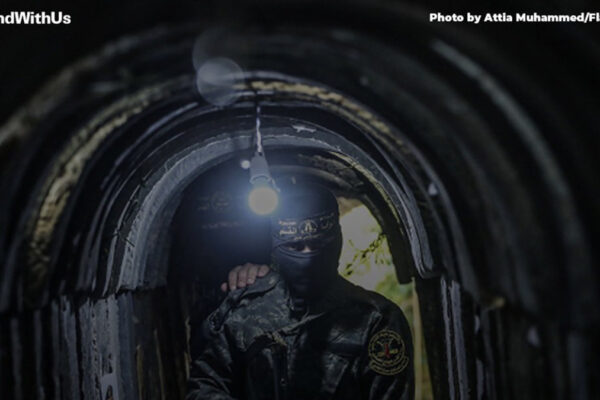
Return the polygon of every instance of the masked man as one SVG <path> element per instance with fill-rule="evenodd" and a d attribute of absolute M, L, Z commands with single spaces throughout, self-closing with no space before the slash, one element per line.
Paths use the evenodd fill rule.
<path fill-rule="evenodd" d="M 233 290 L 205 322 L 204 331 L 207 338 L 207 347 L 193 365 L 188 400 L 203 399 L 409 399 L 413 398 L 412 344 L 409 327 L 400 309 L 382 296 L 349 283 L 336 273 L 342 244 L 337 201 L 331 193 L 317 185 L 286 190 L 278 213 L 272 220 L 272 272 L 257 280 L 253 285 Z"/>

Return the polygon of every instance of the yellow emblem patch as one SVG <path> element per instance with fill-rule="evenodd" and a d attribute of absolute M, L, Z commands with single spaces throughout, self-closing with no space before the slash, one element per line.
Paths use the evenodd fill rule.
<path fill-rule="evenodd" d="M 315 221 L 309 219 L 301 222 L 299 227 L 300 231 L 303 235 L 309 235 L 314 233 L 317 232 L 318 226 Z"/>
<path fill-rule="evenodd" d="M 409 363 L 409 359 L 406 355 L 406 350 L 405 345 L 401 337 L 398 333 L 387 329 L 383 329 L 374 335 L 369 342 L 368 350 L 369 358 L 369 367 L 376 372 L 383 375 L 394 375 L 403 371 Z"/>

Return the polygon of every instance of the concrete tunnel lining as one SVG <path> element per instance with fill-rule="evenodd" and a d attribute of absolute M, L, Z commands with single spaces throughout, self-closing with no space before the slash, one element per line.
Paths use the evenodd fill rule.
<path fill-rule="evenodd" d="M 180 194 L 186 186 L 206 170 L 243 149 L 252 149 L 252 132 L 238 132 L 234 134 L 222 134 L 205 139 L 192 150 L 188 148 L 180 153 L 174 154 L 166 159 L 164 168 L 158 168 L 145 180 L 152 183 L 152 188 L 142 199 L 136 198 L 135 212 L 128 214 L 128 206 L 122 208 L 122 214 L 127 214 L 128 223 L 122 222 L 126 229 L 118 228 L 123 236 L 103 235 L 112 238 L 106 268 L 120 272 L 114 291 L 148 288 L 149 281 L 158 286 L 166 283 L 165 256 L 163 251 L 168 251 L 162 243 L 158 243 L 164 236 L 156 236 L 151 232 L 167 232 Z M 338 135 L 303 121 L 302 123 L 316 130 L 310 137 L 297 131 L 291 126 L 267 126 L 263 130 L 265 148 L 268 154 L 283 148 L 289 150 L 307 150 L 316 149 L 333 154 L 361 171 L 370 182 L 378 187 L 379 192 L 370 193 L 383 199 L 376 202 L 397 208 L 384 214 L 394 216 L 395 223 L 403 233 L 391 235 L 396 238 L 407 235 L 412 247 L 413 261 L 420 271 L 430 269 L 431 258 L 419 232 L 415 225 L 419 223 L 418 217 L 410 214 L 413 208 L 406 205 L 408 200 L 398 188 L 397 184 L 364 152 Z M 405 259 L 395 265 L 402 265 L 402 277 L 410 276 L 412 269 Z M 158 272 L 159 278 L 148 279 L 154 269 Z M 397 249 L 408 248 L 395 242 Z M 271 118 L 265 117 L 266 124 L 272 124 Z M 404 228 L 409 227 L 406 235 Z M 147 242 L 152 237 L 155 241 Z M 385 226 L 390 227 L 389 221 Z"/>
<path fill-rule="evenodd" d="M 530 374 L 505 371 L 509 355 L 539 357 L 542 349 L 553 368 L 542 370 L 555 378 L 581 370 L 585 352 L 594 344 L 582 334 L 552 330 L 556 323 L 564 328 L 586 329 L 598 322 L 598 312 L 588 307 L 597 301 L 587 242 L 569 192 L 574 188 L 555 184 L 554 177 L 574 175 L 558 157 L 540 157 L 539 149 L 558 155 L 546 136 L 569 132 L 571 121 L 543 113 L 548 102 L 536 104 L 534 78 L 515 89 L 514 71 L 503 66 L 512 62 L 490 45 L 483 51 L 458 35 L 446 40 L 443 32 L 420 26 L 422 35 L 411 36 L 411 18 L 405 15 L 395 20 L 409 23 L 384 30 L 402 42 L 406 36 L 418 42 L 406 45 L 352 31 L 323 29 L 306 41 L 299 31 L 255 39 L 271 56 L 297 38 L 299 52 L 278 55 L 283 74 L 264 69 L 261 60 L 252 59 L 250 80 L 262 82 L 240 88 L 244 97 L 228 117 L 250 113 L 252 97 L 258 93 L 274 111 L 266 117 L 318 125 L 322 120 L 313 118 L 315 109 L 353 122 L 356 135 L 342 138 L 336 125 L 322 124 L 324 141 L 317 143 L 322 154 L 346 157 L 357 146 L 365 150 L 362 165 L 375 165 L 373 180 L 381 182 L 401 220 L 413 223 L 412 254 L 417 255 L 413 276 L 431 278 L 419 280 L 419 295 L 427 299 L 422 311 L 430 330 L 428 334 L 428 353 L 432 357 L 434 381 L 440 398 L 466 398 L 476 385 L 529 382 Z M 24 110 L 0 136 L 16 150 L 21 142 L 32 146 L 18 162 L 14 182 L 36 180 L 37 186 L 9 186 L 9 193 L 32 202 L 26 205 L 10 204 L 21 225 L 3 211 L 0 221 L 10 221 L 13 236 L 3 236 L 3 253 L 10 244 L 11 262 L 2 266 L 3 278 L 0 302 L 1 319 L 11 322 L 8 336 L 0 332 L 0 341 L 12 340 L 15 351 L 9 358 L 16 370 L 27 370 L 26 358 L 35 359 L 36 367 L 59 359 L 27 348 L 27 344 L 74 351 L 60 365 L 77 379 L 72 384 L 72 398 L 94 386 L 90 378 L 76 375 L 92 364 L 93 351 L 85 346 L 110 318 L 118 318 L 125 331 L 124 338 L 107 338 L 103 345 L 122 344 L 123 358 L 135 359 L 133 343 L 143 348 L 153 341 L 164 351 L 164 332 L 148 330 L 152 335 L 128 336 L 127 317 L 152 320 L 151 312 L 166 311 L 149 293 L 164 294 L 165 255 L 148 254 L 148 236 L 153 244 L 163 239 L 149 232 L 166 232 L 170 207 L 177 205 L 177 193 L 196 176 L 227 158 L 230 151 L 249 144 L 251 128 L 242 126 L 236 139 L 217 134 L 201 138 L 218 150 L 210 155 L 200 142 L 187 146 L 181 136 L 152 140 L 135 126 L 141 118 L 153 119 L 163 110 L 175 120 L 225 112 L 205 105 L 196 93 L 184 92 L 184 87 L 193 87 L 193 78 L 187 75 L 137 116 L 127 121 L 87 164 L 83 177 L 95 177 L 87 182 L 78 182 L 57 227 L 49 258 L 48 282 L 31 292 L 32 304 L 22 305 L 22 283 L 29 284 L 21 257 L 28 238 L 24 226 L 35 217 L 37 202 L 29 193 L 42 194 L 48 170 L 36 171 L 32 165 L 56 165 L 35 146 L 44 147 L 46 134 L 59 132 L 45 112 L 78 109 L 78 103 L 66 101 L 99 83 L 141 87 L 188 73 L 189 66 L 181 61 L 192 41 L 189 28 L 161 29 L 105 49 L 104 56 L 92 57 L 64 75 L 41 96 L 42 103 Z M 123 83 L 112 72 L 119 63 L 129 63 L 137 73 L 164 55 L 169 72 L 143 76 L 148 82 Z M 439 42 L 466 57 L 495 82 L 494 93 L 450 59 L 440 56 Z M 286 123 L 277 126 L 290 132 L 282 136 L 268 134 L 269 150 L 276 152 L 283 146 L 300 149 L 316 145 Z M 377 124 L 356 123 L 361 113 L 333 100 L 337 94 L 364 107 L 393 130 L 393 135 L 370 135 Z M 303 69 L 302 61 L 318 59 L 321 53 L 333 54 L 348 70 Z M 76 221 L 89 198 L 102 212 L 92 216 L 109 223 L 84 230 L 85 221 Z M 109 142 L 118 143 L 125 132 L 137 136 L 139 153 L 130 153 Z M 521 333 L 535 328 L 542 345 L 533 349 L 519 347 Z M 547 295 L 563 285 L 567 281 L 569 302 L 560 307 Z M 513 122 L 524 116 L 539 132 L 525 136 Z M 84 192 L 104 183 L 109 190 L 104 198 L 79 197 Z M 480 380 L 474 371 L 483 351 L 489 375 Z M 508 110 L 497 105 L 499 89 L 519 107 Z M 291 94 L 288 88 L 296 84 L 312 84 L 316 91 Z M 485 333 L 485 351 L 474 348 L 476 327 Z M 122 161 L 140 167 L 125 169 L 130 176 L 112 176 Z M 23 375 L 18 386 L 25 388 L 39 377 Z M 120 371 L 125 382 L 134 382 L 133 369 Z M 389 206 L 377 192 L 373 198 L 382 210 Z M 165 169 L 159 168 L 166 153 L 171 158 Z M 94 74 L 108 76 L 105 82 L 94 82 Z M 536 179 L 537 172 L 560 172 Z M 75 130 L 65 132 L 60 140 L 76 135 Z M 342 151 L 332 143 L 348 141 Z M 202 166 L 197 157 L 204 156 L 211 160 Z M 570 224 L 568 230 L 560 231 L 561 221 Z M 157 146 L 154 154 L 139 148 Z M 559 363 L 567 355 L 574 365 Z M 176 360 L 180 373 L 186 364 Z M 552 121 L 561 120 L 554 133 Z M 112 379 L 95 370 L 95 376 Z M 104 159 L 111 151 L 120 155 Z M 189 125 L 202 119 L 188 118 Z M 145 365 L 153 365 L 152 354 Z M 274 60 L 265 56 L 264 65 Z M 48 127 L 35 125 L 50 121 Z M 289 114 L 294 107 L 303 110 Z"/>
<path fill-rule="evenodd" d="M 454 257 L 460 261 L 453 265 L 444 265 L 444 269 L 453 272 L 453 276 L 459 277 L 465 288 L 477 297 L 480 297 L 479 290 L 482 283 L 494 286 L 494 289 L 499 290 L 512 302 L 521 303 L 527 310 L 532 311 L 544 306 L 534 299 L 527 295 L 532 283 L 526 282 L 516 289 L 514 283 L 503 278 L 503 274 L 495 274 L 491 277 L 481 277 L 482 272 L 475 272 L 471 265 L 470 255 L 476 256 L 475 263 L 487 262 L 492 263 L 498 263 L 502 254 L 507 252 L 517 260 L 520 260 L 519 256 L 528 257 L 539 256 L 542 252 L 527 252 L 520 248 L 523 244 L 508 244 L 499 251 L 493 248 L 486 248 L 490 253 L 489 259 L 481 259 L 482 255 L 471 248 L 467 249 L 463 243 L 472 242 L 473 238 L 463 237 L 462 229 L 449 202 L 450 197 L 456 196 L 457 191 L 472 190 L 469 180 L 477 180 L 482 186 L 478 188 L 479 192 L 465 192 L 465 196 L 481 196 L 483 192 L 493 192 L 494 185 L 488 185 L 489 175 L 485 174 L 478 177 L 465 177 L 466 186 L 458 180 L 451 183 L 463 186 L 455 188 L 448 186 L 454 191 L 447 194 L 442 190 L 443 201 L 435 201 L 426 195 L 419 198 L 420 204 L 424 201 L 432 203 L 425 206 L 428 211 L 430 219 L 445 219 L 445 221 L 437 221 L 429 225 L 429 231 L 436 230 L 439 237 L 450 236 L 455 239 L 451 245 L 444 240 L 436 240 L 437 244 L 433 249 L 443 249 L 444 254 L 453 253 L 453 257 L 437 257 L 438 260 L 449 260 Z M 407 79 L 403 84 L 408 86 L 398 92 L 397 98 L 390 98 L 395 102 L 395 106 L 412 107 L 408 109 L 415 115 L 404 121 L 410 124 L 425 124 L 419 128 L 424 136 L 431 136 L 428 140 L 439 140 L 442 146 L 457 146 L 452 142 L 444 143 L 444 139 L 439 132 L 440 128 L 431 118 L 439 119 L 439 123 L 448 125 L 443 127 L 451 132 L 456 129 L 464 128 L 464 131 L 456 130 L 453 134 L 467 137 L 467 131 L 472 137 L 467 140 L 481 140 L 476 137 L 481 136 L 489 128 L 477 121 L 478 115 L 465 113 L 469 106 L 463 103 L 454 88 L 448 86 L 436 76 L 432 75 L 433 71 L 425 67 L 416 59 L 397 53 L 389 52 L 389 47 L 379 44 L 374 49 L 381 53 L 387 50 L 393 57 L 394 67 L 384 71 L 404 74 Z M 176 30 L 174 34 L 166 30 L 159 30 L 135 39 L 131 38 L 116 46 L 110 46 L 104 51 L 108 54 L 102 58 L 102 63 L 110 65 L 112 57 L 121 57 L 136 46 L 150 46 L 153 41 L 161 40 L 161 36 L 166 36 L 172 41 L 171 35 L 179 39 L 186 36 L 189 27 Z M 513 173 L 509 168 L 500 169 L 503 155 L 491 146 L 485 159 L 471 159 L 471 153 L 478 149 L 485 149 L 482 136 L 481 143 L 474 142 L 467 145 L 476 146 L 470 149 L 462 143 L 454 151 L 461 152 L 458 160 L 443 160 L 454 162 L 463 162 L 459 158 L 469 159 L 471 172 L 476 171 L 482 166 L 482 162 L 494 161 L 498 165 L 487 165 L 483 168 L 492 174 L 505 173 Z M 428 180 L 435 182 L 439 181 L 433 172 L 435 168 L 422 163 L 423 159 L 415 154 L 407 155 L 394 148 L 393 157 L 397 161 L 405 157 L 411 161 L 404 166 L 409 170 L 421 169 L 411 179 L 412 192 L 416 192 L 415 184 L 424 186 L 417 189 L 426 193 Z M 507 237 L 519 227 L 504 221 L 496 215 L 491 213 L 485 216 L 490 221 L 485 221 L 495 227 L 491 231 L 493 235 L 503 235 Z M 448 102 L 452 101 L 456 103 L 451 107 L 459 107 L 448 115 L 447 110 L 437 109 L 438 115 L 425 115 L 423 108 L 427 101 L 432 102 L 434 93 L 442 97 L 435 101 Z M 333 34 L 333 46 L 338 45 L 347 46 L 355 40 L 361 45 L 352 51 L 365 51 L 365 46 L 372 42 L 356 35 L 340 35 L 339 31 Z M 384 93 L 392 92 L 398 88 L 395 83 L 391 86 L 389 80 L 379 81 L 375 75 L 377 70 L 368 65 L 358 65 L 368 71 L 371 80 L 370 85 Z M 486 211 L 495 209 L 502 210 L 508 221 L 513 217 L 509 213 L 503 210 L 505 201 L 495 201 L 498 195 L 481 198 L 485 205 Z M 502 264 L 498 264 L 493 270 L 512 269 L 515 275 L 521 274 L 521 269 Z M 92 58 L 78 67 L 88 73 L 93 60 Z M 9 303 L 7 295 L 0 299 L 0 309 L 7 309 Z M 352 57 L 352 53 L 346 54 L 340 51 L 339 55 Z M 498 185 L 510 185 L 510 182 L 499 182 Z M 521 198 L 526 199 L 529 193 L 522 193 Z M 519 218 L 528 218 L 528 214 L 520 214 Z M 572 251 L 571 254 L 586 254 L 582 251 L 578 252 Z M 463 210 L 460 216 L 461 220 L 466 217 Z M 413 168 L 415 162 L 421 165 L 417 168 Z M 66 74 L 69 80 L 73 80 L 72 75 Z M 10 274 L 13 269 L 11 266 L 6 272 Z M 447 156 L 451 153 L 447 151 L 441 156 Z M 415 97 L 418 92 L 420 96 L 426 95 L 422 98 Z M 7 292 L 9 288 L 4 287 L 2 292 Z M 409 118 L 407 113 L 400 118 Z M 455 206 L 461 206 L 460 202 L 456 202 Z M 520 283 L 529 279 L 519 279 Z M 443 231 L 452 232 L 449 236 Z M 20 124 L 11 124 L 12 128 Z M 368 60 L 367 56 L 360 60 Z M 424 143 L 416 143 L 418 147 Z M 440 218 L 438 214 L 446 214 Z M 450 227 L 442 227 L 445 223 Z M 469 234 L 469 230 L 465 230 L 465 234 Z M 431 109 L 425 111 L 431 114 Z M 180 42 L 179 48 L 184 47 Z M 418 182 L 421 178 L 425 182 Z M 388 109 L 385 114 L 390 114 Z M 422 90 L 421 94 L 416 90 Z M 559 212 L 563 209 L 558 207 Z M 327 40 L 332 40 L 330 36 Z M 393 146 L 393 142 L 388 144 Z M 13 259 L 12 263 L 17 261 Z"/>
<path fill-rule="evenodd" d="M 390 170 L 394 175 L 394 179 L 397 179 L 404 188 L 402 190 L 398 190 L 393 186 L 389 186 L 386 190 L 395 195 L 396 199 L 394 199 L 396 206 L 402 215 L 403 219 L 405 219 L 408 227 L 409 227 L 408 232 L 411 237 L 410 242 L 413 247 L 413 251 L 420 255 L 415 258 L 416 262 L 417 270 L 419 270 L 422 275 L 427 275 L 427 271 L 431 271 L 433 262 L 428 247 L 427 241 L 423 239 L 426 235 L 426 229 L 424 228 L 422 223 L 415 223 L 414 221 L 410 221 L 410 215 L 414 214 L 418 216 L 419 212 L 419 208 L 414 206 L 414 200 L 412 197 L 412 189 L 407 186 L 402 175 L 395 169 Z M 95 120 L 99 122 L 92 121 L 92 125 L 96 125 L 96 129 L 100 129 L 96 132 L 103 132 L 104 128 L 102 126 L 103 123 L 110 124 L 115 124 L 111 121 L 109 117 L 112 113 L 118 121 L 121 117 L 121 115 L 127 115 L 122 113 L 132 113 L 138 113 L 142 110 L 135 104 L 141 101 L 141 104 L 148 101 L 144 99 L 148 96 L 151 98 L 155 96 L 159 93 L 156 89 L 149 89 L 151 90 L 146 90 L 141 93 L 140 100 L 135 100 L 135 96 L 130 99 L 124 102 L 115 104 L 115 106 L 108 110 L 107 116 Z M 185 105 L 187 106 L 183 106 L 183 110 L 177 110 L 175 117 L 164 118 L 160 123 L 153 123 L 153 130 L 160 130 L 171 129 L 167 127 L 173 122 L 169 120 L 172 119 L 176 121 L 179 119 L 186 119 L 183 117 L 186 113 L 185 108 L 192 107 L 189 109 L 193 111 L 193 106 L 189 106 Z M 364 121 L 358 121 L 361 122 L 361 129 L 366 127 L 372 130 L 381 129 L 385 128 L 389 132 L 389 127 L 381 124 L 382 122 L 373 123 L 373 126 L 369 126 L 371 121 L 378 121 L 373 118 L 373 114 L 367 111 L 362 113 L 368 118 Z M 121 289 L 120 280 L 122 278 L 116 278 L 113 276 L 111 284 L 114 288 L 109 290 L 105 288 L 108 283 L 108 280 L 103 284 L 101 283 L 96 289 L 98 293 L 104 295 L 112 291 L 113 292 L 117 291 Z M 142 278 L 138 277 L 140 279 L 134 278 L 122 287 L 125 288 L 130 288 L 139 287 L 143 283 L 139 280 Z M 138 185 L 135 181 L 133 182 L 126 180 L 119 185 L 126 186 L 131 190 L 138 190 Z M 316 87 L 314 89 L 310 89 L 310 91 L 318 96 L 320 96 L 324 93 L 322 88 Z M 345 103 L 343 101 L 339 104 L 342 106 L 346 105 L 351 107 L 355 112 L 359 106 L 355 103 Z M 377 153 L 382 153 L 381 147 L 373 146 L 371 150 Z M 145 186 L 148 181 L 148 177 L 153 175 L 146 171 L 146 176 L 143 178 Z M 110 233 L 104 232 L 104 236 L 109 236 L 113 238 L 112 240 L 115 240 L 115 233 Z M 332 99 L 334 103 L 340 102 L 342 98 L 334 96 Z M 381 157 L 381 154 L 378 154 L 384 162 L 389 162 L 389 156 L 385 156 Z M 439 182 L 436 186 L 438 191 L 443 192 L 443 187 Z M 302 84 L 295 83 L 291 83 L 292 87 L 298 87 L 302 88 Z M 404 202 L 399 202 L 397 197 L 400 195 L 404 196 Z M 409 274 L 405 273 L 400 280 L 406 281 Z M 385 174 L 381 176 L 386 178 L 386 179 L 381 182 L 391 181 L 389 175 L 386 177 Z M 123 233 L 121 228 L 119 227 L 118 232 L 118 236 L 122 237 Z M 340 112 L 340 108 L 338 107 L 328 111 L 339 112 Z M 347 113 L 342 112 L 341 114 L 342 118 L 349 117 Z M 107 212 L 105 205 L 99 210 L 104 213 Z M 99 135 L 96 133 L 90 137 L 97 141 L 96 137 Z M 113 266 L 112 264 L 107 264 L 108 268 L 107 271 L 111 270 Z M 119 216 L 113 215 L 110 218 L 119 220 Z M 100 143 L 93 146 L 99 149 L 102 144 Z M 123 155 L 119 159 L 118 163 L 123 163 Z M 101 275 L 104 269 L 102 266 L 98 271 Z M 81 166 L 77 169 L 82 171 L 78 173 L 84 173 Z M 82 142 L 79 146 L 85 145 L 83 147 L 84 149 L 87 145 Z M 181 85 L 180 81 L 175 83 L 175 86 Z M 82 259 L 81 259 L 83 263 L 86 259 L 85 254 Z M 422 238 L 419 242 L 416 238 L 420 236 Z M 75 188 L 75 195 L 80 189 Z M 87 244 L 86 245 L 89 251 L 91 245 Z M 86 128 L 89 132 L 93 132 L 90 128 Z M 362 133 L 362 135 L 368 136 L 368 133 Z M 128 196 L 122 193 L 118 196 Z M 127 238 L 129 242 L 132 243 L 131 238 Z M 355 121 L 361 117 L 354 117 Z M 132 251 L 132 249 L 128 247 L 127 251 Z M 99 139 L 102 140 L 106 140 L 101 136 Z M 105 186 L 107 182 L 103 182 L 102 185 Z M 52 204 L 55 202 L 53 200 L 48 204 Z M 104 255 L 100 255 L 100 258 L 103 259 Z M 171 141 L 170 139 L 165 141 L 168 143 Z M 61 183 L 61 189 L 65 185 Z M 122 223 L 118 221 L 116 223 L 119 225 Z M 161 123 L 166 125 L 164 127 L 161 126 Z M 94 235 L 97 239 L 99 234 Z M 338 134 L 338 136 L 337 141 L 341 140 L 340 139 Z M 462 236 L 457 234 L 456 237 L 460 237 Z M 131 150 L 127 150 L 127 153 L 131 152 Z M 110 257 L 114 256 L 111 252 Z M 155 150 L 153 152 L 155 153 L 159 150 Z M 144 142 L 137 141 L 141 144 Z M 158 96 L 157 98 L 159 99 L 162 97 Z M 108 150 L 104 149 L 103 151 L 105 152 Z M 71 168 L 67 167 L 67 171 Z M 310 85 L 305 87 L 310 88 Z M 118 110 L 123 109 L 123 112 Z M 143 135 L 148 137 L 148 134 Z M 382 170 L 380 167 L 379 169 L 381 172 Z M 129 270 L 132 268 L 125 268 Z M 131 261 L 126 258 L 128 260 L 125 262 Z M 444 262 L 439 265 L 445 264 Z M 207 112 L 201 112 L 202 114 Z M 338 147 L 344 147 L 339 145 Z M 346 151 L 343 148 L 342 151 Z M 420 250 L 422 246 L 423 250 Z M 396 252 L 397 255 L 400 252 Z M 285 88 L 285 85 L 282 87 Z M 65 210 L 68 212 L 68 209 Z M 118 211 L 115 212 L 118 214 Z M 130 111 L 126 111 L 129 109 Z M 192 111 L 189 113 L 193 113 Z M 410 209 L 410 211 L 406 211 Z M 133 270 L 135 271 L 135 267 Z M 137 272 L 133 272 L 134 274 Z"/>
<path fill-rule="evenodd" d="M 159 146 L 146 157 L 142 157 L 140 165 L 118 184 L 119 188 L 111 195 L 128 201 L 106 202 L 99 213 L 115 220 L 116 224 L 98 225 L 111 230 L 107 232 L 87 233 L 93 237 L 109 242 L 107 247 L 112 250 L 105 259 L 107 263 L 98 265 L 96 271 L 105 281 L 100 292 L 96 286 L 95 302 L 85 302 L 82 308 L 61 296 L 60 302 L 62 312 L 69 313 L 77 309 L 78 318 L 89 318 L 92 325 L 101 321 L 93 316 L 107 306 L 107 315 L 117 311 L 119 320 L 127 317 L 128 310 L 126 293 L 130 291 L 159 289 L 165 282 L 161 273 L 166 274 L 165 256 L 149 257 L 156 262 L 148 265 L 145 250 L 149 248 L 161 248 L 146 240 L 151 237 L 158 239 L 152 232 L 166 232 L 177 201 L 177 193 L 206 169 L 225 159 L 230 152 L 246 148 L 251 143 L 250 128 L 246 133 L 234 138 L 227 134 L 206 137 L 201 125 L 194 124 L 194 130 L 203 134 L 203 141 L 190 147 L 188 142 L 173 153 L 164 153 Z M 395 224 L 399 222 L 398 218 L 408 207 L 400 196 L 404 195 L 386 172 L 365 152 L 340 135 L 306 121 L 293 120 L 294 124 L 299 122 L 316 130 L 309 137 L 293 128 L 285 116 L 278 122 L 276 117 L 266 115 L 265 119 L 274 125 L 265 127 L 264 131 L 266 148 L 316 148 L 327 153 L 334 154 L 353 168 L 357 168 L 379 189 L 373 193 L 383 207 L 396 206 L 397 210 L 388 212 Z M 80 326 L 77 336 L 82 342 L 97 335 L 92 327 Z M 399 271 L 405 276 L 410 276 L 415 272 L 403 267 Z M 211 121 L 212 125 L 223 129 L 224 121 Z M 122 340 L 110 339 L 111 346 L 121 346 Z M 85 253 L 81 258 L 81 267 L 87 266 L 84 260 L 91 260 Z M 177 139 L 170 139 L 165 142 L 165 146 L 173 147 Z M 128 264 L 127 251 L 133 251 L 133 262 Z M 129 222 L 124 226 L 120 224 L 124 215 Z M 113 347 L 111 354 L 125 350 Z M 112 260 L 124 261 L 120 264 L 109 264 Z M 81 362 L 87 362 L 87 349 Z M 146 196 L 139 196 L 141 186 Z M 400 251 L 405 257 L 411 251 Z M 182 136 L 194 136 L 189 131 Z M 165 163 L 157 163 L 153 156 Z M 95 311 L 95 303 L 102 308 Z M 71 365 L 77 365 L 79 361 L 73 360 Z M 140 226 L 134 221 L 144 221 Z M 102 243 L 96 248 L 106 248 Z M 177 116 L 185 117 L 185 111 Z M 395 263 L 404 267 L 407 263 Z M 394 250 L 400 250 L 400 246 L 395 246 Z M 119 274 L 107 273 L 113 270 Z M 385 199 L 386 190 L 389 198 Z M 113 361 L 118 364 L 118 357 Z M 113 305 L 116 300 L 119 306 Z"/>

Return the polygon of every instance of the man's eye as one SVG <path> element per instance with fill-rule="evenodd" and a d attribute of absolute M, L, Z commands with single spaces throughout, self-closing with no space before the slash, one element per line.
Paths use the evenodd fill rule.
<path fill-rule="evenodd" d="M 294 244 L 290 244 L 285 247 L 288 249 L 294 251 L 301 251 L 304 249 L 304 245 L 300 243 L 296 243 Z"/>

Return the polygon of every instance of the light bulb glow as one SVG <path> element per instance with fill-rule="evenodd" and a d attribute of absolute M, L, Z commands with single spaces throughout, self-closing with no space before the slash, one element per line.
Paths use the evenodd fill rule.
<path fill-rule="evenodd" d="M 279 202 L 279 198 L 278 194 L 275 189 L 269 186 L 259 186 L 252 189 L 249 195 L 248 199 L 248 203 L 251 210 L 255 213 L 259 215 L 267 215 L 273 212 L 277 207 Z"/>

